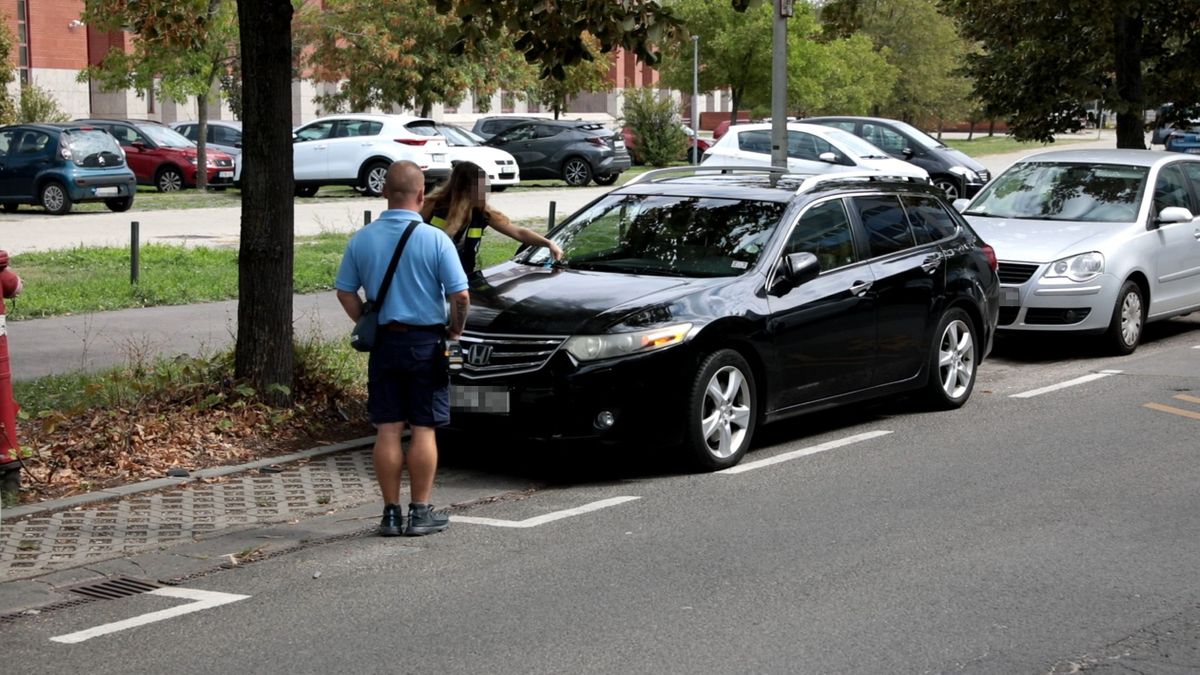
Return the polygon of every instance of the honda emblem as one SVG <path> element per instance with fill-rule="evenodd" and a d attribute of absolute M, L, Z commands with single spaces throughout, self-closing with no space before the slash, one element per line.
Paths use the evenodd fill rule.
<path fill-rule="evenodd" d="M 469 346 L 467 353 L 467 363 L 472 366 L 479 367 L 489 365 L 492 354 L 494 348 L 490 345 L 476 343 Z"/>

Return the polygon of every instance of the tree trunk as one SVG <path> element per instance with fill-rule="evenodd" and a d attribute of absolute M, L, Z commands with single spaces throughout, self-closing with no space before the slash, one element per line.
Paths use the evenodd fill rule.
<path fill-rule="evenodd" d="M 1114 47 L 1116 88 L 1119 101 L 1115 107 L 1117 114 L 1117 148 L 1145 149 L 1145 133 L 1143 121 L 1143 111 L 1145 107 L 1142 72 L 1143 31 L 1144 21 L 1140 13 L 1130 15 L 1119 9 L 1114 21 Z"/>
<path fill-rule="evenodd" d="M 235 373 L 278 406 L 290 402 L 294 367 L 292 320 L 293 316 L 294 194 L 291 127 L 292 52 L 291 47 L 293 6 L 291 0 L 238 0 L 243 74 L 254 85 L 245 88 L 243 102 L 244 126 L 241 241 L 238 259 L 239 283 L 238 321 L 235 354 Z"/>
<path fill-rule="evenodd" d="M 989 125 L 988 136 L 993 137 L 995 133 L 996 120 L 992 117 L 989 121 Z"/>
<path fill-rule="evenodd" d="M 207 131 L 208 113 L 207 109 L 208 93 L 197 95 L 197 105 L 198 109 L 197 120 L 197 157 L 196 190 L 202 192 L 207 189 Z"/>
<path fill-rule="evenodd" d="M 731 100 L 732 108 L 730 120 L 730 125 L 735 125 L 739 123 L 738 116 L 739 108 L 741 104 L 744 91 L 744 88 L 733 88 L 731 91 Z"/>
<path fill-rule="evenodd" d="M 969 122 L 969 128 L 968 141 L 972 140 L 975 128 L 977 123 L 973 120 Z"/>

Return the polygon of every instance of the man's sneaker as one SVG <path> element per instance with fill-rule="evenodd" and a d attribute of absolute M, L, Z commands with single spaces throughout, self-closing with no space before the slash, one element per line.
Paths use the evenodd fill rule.
<path fill-rule="evenodd" d="M 408 524 L 404 534 L 408 536 L 419 536 L 441 532 L 449 527 L 449 516 L 445 514 L 435 513 L 431 505 L 425 504 L 410 504 Z"/>
<path fill-rule="evenodd" d="M 384 508 L 378 531 L 379 536 L 399 536 L 402 534 L 403 518 L 400 505 L 395 504 L 387 504 Z"/>

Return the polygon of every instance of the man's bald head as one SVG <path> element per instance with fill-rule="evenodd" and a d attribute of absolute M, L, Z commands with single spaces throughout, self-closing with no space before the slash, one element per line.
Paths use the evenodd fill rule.
<path fill-rule="evenodd" d="M 408 160 L 400 160 L 391 164 L 386 174 L 383 195 L 388 200 L 388 209 L 406 209 L 415 211 L 419 210 L 424 201 L 424 193 L 425 177 L 418 165 Z"/>

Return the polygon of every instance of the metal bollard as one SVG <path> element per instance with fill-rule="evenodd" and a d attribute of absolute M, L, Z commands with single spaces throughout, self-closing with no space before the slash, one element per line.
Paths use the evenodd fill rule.
<path fill-rule="evenodd" d="M 555 225 L 555 219 L 556 203 L 553 199 L 549 203 L 549 212 L 548 219 L 547 232 L 553 229 Z"/>
<path fill-rule="evenodd" d="M 139 221 L 131 221 L 131 259 L 130 277 L 131 285 L 136 285 L 139 283 L 140 269 L 140 239 L 139 235 L 140 225 Z"/>
<path fill-rule="evenodd" d="M 363 225 L 364 227 L 372 221 L 372 212 L 369 210 L 364 210 L 363 215 Z"/>

